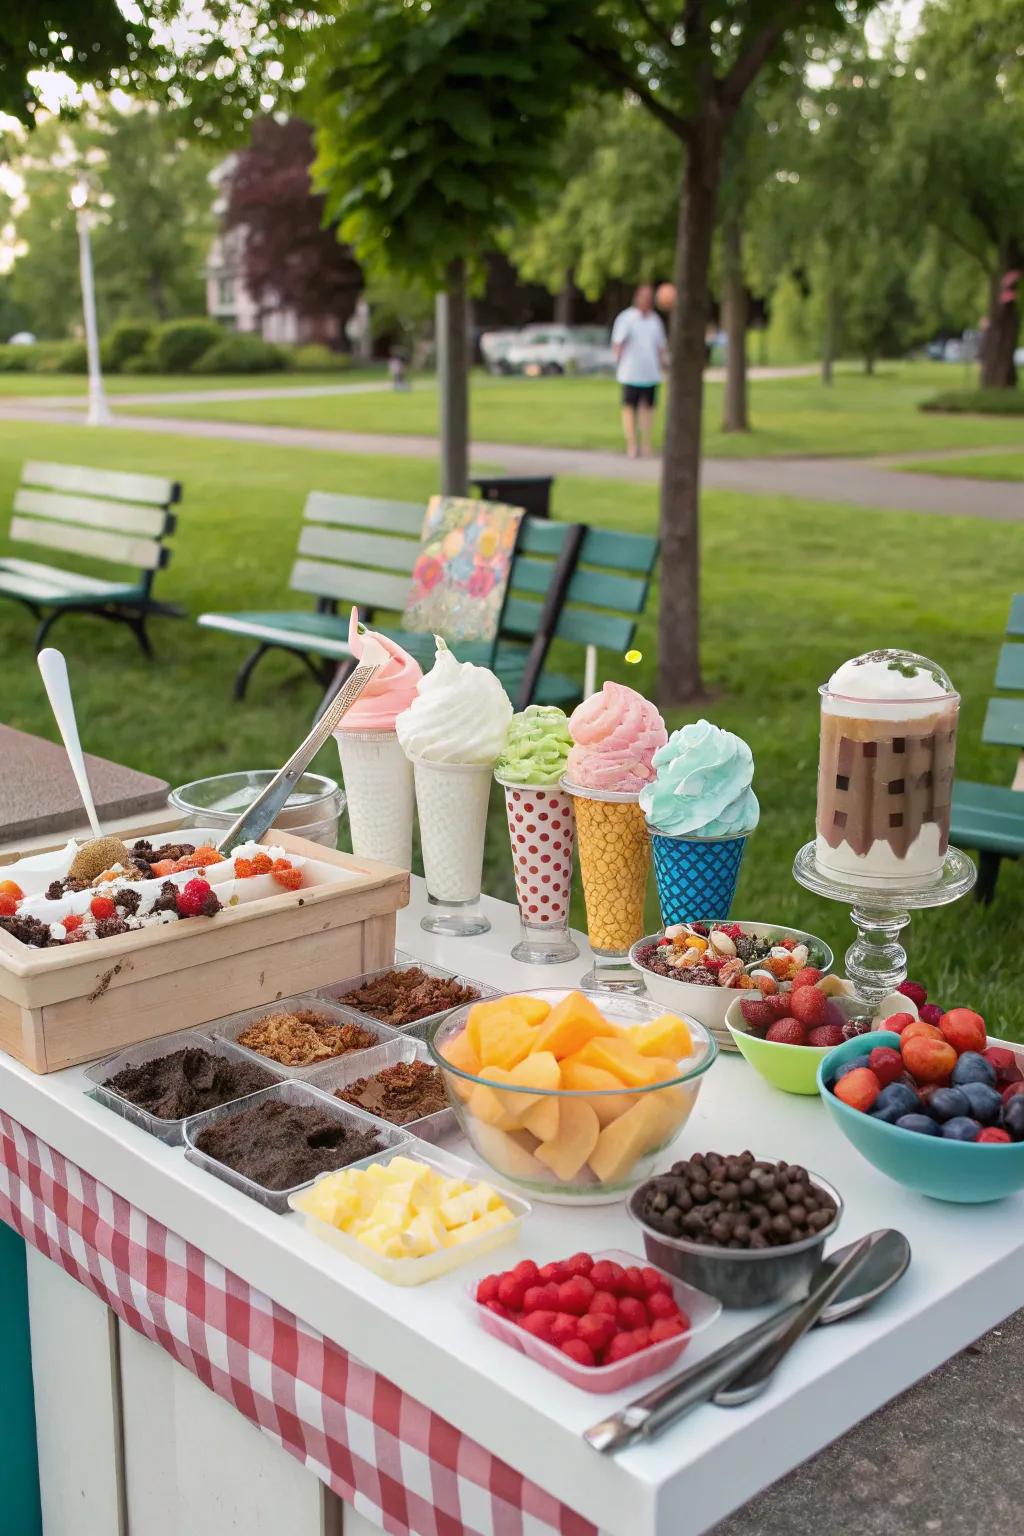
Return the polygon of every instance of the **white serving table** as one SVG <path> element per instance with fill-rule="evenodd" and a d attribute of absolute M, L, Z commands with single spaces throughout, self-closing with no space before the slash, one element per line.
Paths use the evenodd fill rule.
<path fill-rule="evenodd" d="M 722 1056 L 707 1076 L 696 1107 L 678 1142 L 679 1152 L 743 1150 L 802 1163 L 836 1184 L 847 1204 L 840 1237 L 847 1242 L 878 1226 L 896 1226 L 910 1237 L 914 1262 L 900 1285 L 863 1317 L 815 1333 L 795 1350 L 769 1391 L 742 1410 L 699 1409 L 653 1442 L 611 1459 L 597 1455 L 582 1438 L 584 1428 L 643 1389 L 610 1396 L 584 1394 L 477 1329 L 464 1295 L 467 1281 L 528 1255 L 541 1262 L 578 1250 L 619 1246 L 642 1254 L 640 1238 L 621 1205 L 575 1209 L 536 1203 L 518 1244 L 417 1289 L 394 1288 L 306 1233 L 299 1218 L 275 1216 L 85 1096 L 81 1067 L 43 1077 L 0 1057 L 0 1107 L 88 1172 L 369 1365 L 612 1536 L 696 1536 L 1016 1310 L 1024 1290 L 1024 1197 L 976 1208 L 943 1204 L 910 1193 L 878 1174 L 843 1140 L 816 1099 L 785 1095 L 769 1087 L 739 1057 Z M 561 967 L 529 968 L 510 959 L 519 924 L 514 906 L 484 898 L 493 931 L 471 939 L 446 939 L 421 932 L 424 884 L 415 879 L 411 906 L 399 915 L 398 946 L 410 953 L 506 989 L 575 983 L 589 965 L 585 939 L 577 962 Z M 694 1359 L 755 1319 L 756 1313 L 729 1313 L 685 1358 Z M 345 1531 L 370 1530 L 360 1516 Z"/>

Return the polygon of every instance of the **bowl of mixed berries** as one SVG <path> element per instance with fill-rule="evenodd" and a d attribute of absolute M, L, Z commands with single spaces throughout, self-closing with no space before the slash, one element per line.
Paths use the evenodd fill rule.
<path fill-rule="evenodd" d="M 867 1160 L 896 1181 L 936 1199 L 973 1204 L 998 1199 L 1024 1187 L 1024 1059 L 1008 1043 L 988 1038 L 984 1017 L 970 1008 L 956 1007 L 945 1011 L 931 1007 L 892 1016 L 883 1030 L 847 1040 L 825 1056 L 818 1066 L 818 1090 L 838 1128 Z"/>
<path fill-rule="evenodd" d="M 834 957 L 828 945 L 812 934 L 775 924 L 708 919 L 668 926 L 663 933 L 642 938 L 630 948 L 630 963 L 643 977 L 649 994 L 660 1006 L 695 1017 L 714 1032 L 721 1045 L 734 1050 L 725 1022 L 729 1007 L 740 993 L 754 998 L 789 992 L 795 978 L 809 966 L 825 976 L 831 969 Z"/>

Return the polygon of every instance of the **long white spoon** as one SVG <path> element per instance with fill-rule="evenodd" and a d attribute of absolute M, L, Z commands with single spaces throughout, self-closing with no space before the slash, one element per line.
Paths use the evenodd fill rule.
<path fill-rule="evenodd" d="M 75 715 L 65 657 L 61 652 L 53 648 L 46 648 L 38 654 L 37 661 L 51 707 L 65 746 L 77 785 L 94 837 L 99 838 L 103 836 L 89 783 Z"/>

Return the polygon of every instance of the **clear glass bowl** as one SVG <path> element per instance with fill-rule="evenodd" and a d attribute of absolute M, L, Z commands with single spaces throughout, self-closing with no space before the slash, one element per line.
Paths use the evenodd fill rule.
<path fill-rule="evenodd" d="M 228 828 L 265 788 L 278 770 L 250 770 L 218 775 L 190 782 L 171 791 L 168 802 L 196 825 Z M 272 826 L 326 847 L 336 848 L 340 819 L 346 803 L 344 792 L 332 778 L 305 772 Z"/>
<path fill-rule="evenodd" d="M 677 1075 L 645 1086 L 573 1090 L 518 1086 L 469 1072 L 447 1059 L 446 1051 L 465 1030 L 473 1004 L 453 1010 L 434 1026 L 427 1040 L 433 1060 L 441 1067 L 456 1116 L 477 1157 L 506 1181 L 549 1203 L 602 1204 L 618 1200 L 651 1174 L 661 1152 L 674 1141 L 693 1109 L 703 1078 L 719 1049 L 710 1032 L 696 1020 L 682 1014 L 692 1036 L 693 1054 L 678 1063 Z M 626 1030 L 658 1019 L 666 1010 L 633 995 L 608 993 L 598 1000 L 606 1020 Z M 515 994 L 543 1000 L 553 1006 L 570 996 L 570 989 L 543 988 Z M 543 1106 L 556 1103 L 557 1118 Z M 596 1158 L 600 1172 L 595 1172 L 589 1159 Z M 534 1155 L 542 1149 L 548 1161 Z M 534 1131 L 522 1123 L 525 1115 Z"/>

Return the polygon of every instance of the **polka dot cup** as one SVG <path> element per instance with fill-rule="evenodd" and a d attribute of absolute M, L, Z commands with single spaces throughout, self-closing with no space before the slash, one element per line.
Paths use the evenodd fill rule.
<path fill-rule="evenodd" d="M 574 817 L 571 799 L 561 788 L 505 784 L 504 789 L 519 908 L 523 931 L 522 941 L 511 950 L 514 957 L 530 963 L 555 964 L 575 958 L 579 951 L 568 935 L 574 840 Z"/>

